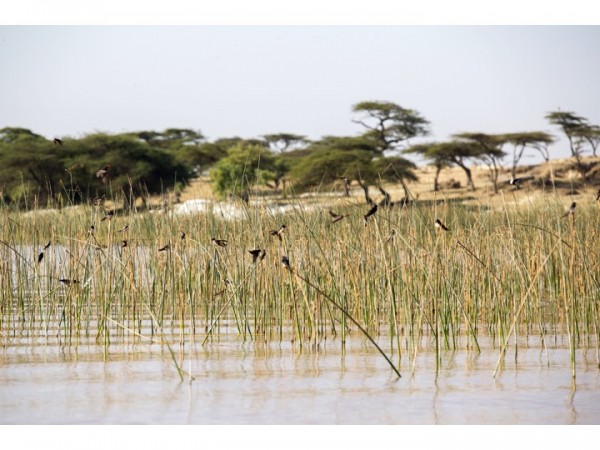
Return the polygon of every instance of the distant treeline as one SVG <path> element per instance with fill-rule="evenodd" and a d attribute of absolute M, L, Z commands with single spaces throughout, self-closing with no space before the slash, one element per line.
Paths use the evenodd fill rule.
<path fill-rule="evenodd" d="M 368 202 L 368 186 L 375 184 L 383 191 L 383 183 L 415 179 L 415 164 L 399 154 L 419 154 L 437 169 L 433 189 L 437 191 L 439 174 L 446 167 L 457 165 L 464 170 L 469 188 L 475 189 L 469 167 L 470 161 L 483 161 L 490 169 L 490 179 L 497 190 L 500 169 L 509 155 L 514 177 L 519 161 L 527 150 L 539 152 L 546 161 L 550 159 L 549 147 L 556 139 L 543 131 L 517 132 L 494 135 L 476 132 L 456 134 L 451 141 L 408 144 L 410 138 L 424 138 L 430 134 L 430 123 L 418 112 L 386 101 L 365 101 L 352 106 L 353 120 L 363 133 L 356 136 L 326 136 L 317 141 L 310 141 L 304 136 L 290 133 L 268 134 L 256 139 L 222 138 L 209 143 L 198 130 L 172 128 L 161 131 L 144 131 L 116 134 L 94 133 L 78 139 L 57 136 L 50 140 L 27 129 L 10 127 L 0 129 L 0 192 L 2 203 L 20 207 L 62 206 L 94 201 L 99 198 L 122 199 L 124 207 L 131 206 L 137 198 L 147 199 L 149 195 L 180 191 L 188 181 L 209 169 L 213 187 L 219 195 L 234 195 L 247 200 L 257 185 L 277 192 L 291 188 L 295 193 L 317 187 L 324 188 L 337 183 L 346 190 L 353 180 L 363 187 Z M 544 116 L 566 136 L 577 168 L 585 180 L 586 167 L 581 158 L 588 151 L 595 156 L 600 139 L 600 128 L 572 112 L 554 111 Z"/>

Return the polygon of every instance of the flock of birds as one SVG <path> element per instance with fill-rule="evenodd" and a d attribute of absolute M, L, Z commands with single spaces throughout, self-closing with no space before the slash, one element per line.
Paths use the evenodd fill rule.
<path fill-rule="evenodd" d="M 110 180 L 110 167 L 107 165 L 98 170 L 95 175 L 99 179 L 105 184 Z M 521 184 L 527 181 L 533 180 L 534 176 L 527 176 L 523 177 L 513 177 L 507 183 L 520 190 Z M 266 256 L 266 250 L 258 248 L 248 251 L 252 257 L 252 263 L 263 260 Z M 365 226 L 367 226 L 370 218 L 378 212 L 378 205 L 374 204 L 363 217 Z M 287 225 L 282 224 L 278 230 L 272 230 L 268 233 L 273 237 L 277 237 L 281 242 Z M 570 206 L 561 217 L 574 217 L 577 205 L 577 202 L 572 202 Z M 434 223 L 434 227 L 436 231 L 446 232 L 450 231 L 448 227 L 437 218 Z M 329 209 L 332 225 L 347 217 L 346 215 L 338 214 Z M 227 247 L 228 241 L 224 239 L 218 239 L 214 237 L 210 239 L 215 247 Z M 283 268 L 291 271 L 290 263 L 287 256 L 282 256 L 281 263 Z M 50 246 L 52 242 L 48 242 L 38 255 L 38 265 L 43 259 L 44 253 Z M 114 210 L 108 210 L 100 221 L 111 220 L 114 216 Z M 60 279 L 59 281 L 67 285 L 75 284 L 79 281 L 68 279 Z M 344 184 L 347 191 L 351 182 L 346 177 L 340 177 L 346 183 Z M 167 244 L 157 250 L 160 252 L 170 250 L 170 244 Z M 57 145 L 64 145 L 64 142 L 58 138 L 54 138 L 53 142 Z M 397 231 L 393 230 L 386 241 L 386 243 L 393 239 Z M 95 228 L 92 224 L 89 230 L 89 234 L 93 237 L 95 232 Z M 124 248 L 128 246 L 128 240 L 122 240 L 120 247 Z M 130 228 L 126 224 L 119 232 L 125 232 Z M 600 190 L 598 190 L 596 197 L 596 201 L 600 200 Z M 94 199 L 94 204 L 101 204 L 104 202 Z M 180 238 L 185 240 L 185 233 L 181 232 Z"/>

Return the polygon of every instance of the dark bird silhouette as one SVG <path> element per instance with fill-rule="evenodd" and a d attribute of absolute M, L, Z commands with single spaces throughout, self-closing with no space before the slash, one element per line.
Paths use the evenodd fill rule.
<path fill-rule="evenodd" d="M 129 225 L 127 224 L 118 231 L 120 232 L 124 232 L 128 231 L 129 227 Z"/>
<path fill-rule="evenodd" d="M 59 283 L 60 282 L 68 286 L 72 285 L 73 284 L 78 284 L 79 282 L 78 280 L 74 279 L 59 279 Z"/>
<path fill-rule="evenodd" d="M 55 145 L 61 145 L 61 147 L 64 143 L 61 139 L 57 138 L 54 138 L 53 141 Z"/>
<path fill-rule="evenodd" d="M 44 256 L 44 252 L 42 252 L 44 251 L 40 252 L 38 256 L 37 261 L 38 264 L 43 260 Z"/>
<path fill-rule="evenodd" d="M 170 250 L 170 244 L 166 244 L 166 245 L 158 249 L 158 252 L 167 251 L 165 250 Z"/>
<path fill-rule="evenodd" d="M 570 216 L 574 216 L 575 211 L 577 206 L 576 202 L 572 202 L 572 203 L 569 208 L 562 217 L 566 217 L 570 215 Z"/>
<path fill-rule="evenodd" d="M 329 213 L 332 218 L 332 223 L 335 223 L 343 219 L 346 216 L 337 214 L 336 213 L 330 210 Z"/>
<path fill-rule="evenodd" d="M 277 230 L 271 230 L 270 233 L 271 236 L 277 236 L 280 241 L 282 241 L 282 236 L 286 228 L 286 225 L 282 224 L 280 228 Z"/>
<path fill-rule="evenodd" d="M 436 230 L 450 231 L 449 230 L 440 220 L 441 219 L 436 219 L 434 226 Z"/>
<path fill-rule="evenodd" d="M 97 171 L 96 173 L 96 177 L 101 179 L 102 183 L 106 184 L 108 181 L 110 177 L 110 171 L 109 166 L 104 166 L 104 167 Z"/>
<path fill-rule="evenodd" d="M 252 263 L 256 263 L 257 260 L 261 254 L 261 252 L 264 252 L 264 250 L 258 249 L 253 249 L 255 250 L 250 250 L 249 252 L 252 256 Z"/>
<path fill-rule="evenodd" d="M 51 241 L 48 241 L 48 242 L 44 247 L 42 250 L 43 251 L 47 250 L 51 245 Z"/>
<path fill-rule="evenodd" d="M 288 257 L 287 256 L 283 256 L 281 262 L 283 269 L 286 270 L 291 271 L 291 269 Z"/>
<path fill-rule="evenodd" d="M 600 189 L 599 189 L 596 196 L 596 201 L 600 200 Z"/>
<path fill-rule="evenodd" d="M 511 178 L 508 183 L 516 187 L 516 189 L 519 189 L 521 183 L 531 180 L 535 179 L 534 178 L 533 176 L 527 176 L 525 177 Z"/>
<path fill-rule="evenodd" d="M 218 247 L 226 247 L 228 242 L 227 240 L 221 239 L 217 239 L 213 237 L 211 240 L 214 245 Z"/>
<path fill-rule="evenodd" d="M 364 222 L 366 227 L 368 223 L 368 218 L 373 215 L 377 212 L 378 206 L 375 204 L 364 216 Z"/>
<path fill-rule="evenodd" d="M 110 211 L 106 211 L 104 217 L 99 221 L 110 220 L 112 219 L 114 215 L 114 211 L 112 210 L 108 210 Z"/>
<path fill-rule="evenodd" d="M 128 242 L 127 240 L 123 240 L 122 242 L 121 240 L 121 246 L 119 247 L 123 248 L 128 247 Z"/>
<path fill-rule="evenodd" d="M 90 236 L 94 236 L 95 232 L 95 226 L 92 224 L 89 229 L 88 232 L 88 233 Z"/>
<path fill-rule="evenodd" d="M 182 231 L 181 231 L 180 235 L 180 239 L 183 240 L 186 238 L 186 233 Z"/>

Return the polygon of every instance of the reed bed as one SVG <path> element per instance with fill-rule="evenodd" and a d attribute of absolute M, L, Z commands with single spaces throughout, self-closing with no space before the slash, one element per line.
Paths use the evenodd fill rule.
<path fill-rule="evenodd" d="M 413 370 L 417 354 L 427 346 L 440 357 L 447 350 L 479 351 L 479 341 L 484 335 L 499 350 L 499 363 L 509 354 L 518 355 L 517 337 L 525 335 L 540 338 L 544 346 L 565 342 L 571 350 L 574 378 L 576 350 L 593 348 L 599 358 L 600 251 L 596 248 L 600 219 L 598 204 L 581 202 L 575 214 L 564 218 L 564 202 L 549 192 L 543 202 L 516 205 L 500 200 L 497 209 L 465 206 L 442 201 L 381 208 L 365 222 L 366 205 L 348 199 L 327 197 L 327 202 L 316 207 L 303 200 L 291 201 L 292 210 L 280 215 L 269 212 L 266 198 L 243 208 L 243 218 L 225 219 L 215 212 L 181 215 L 168 211 L 136 213 L 117 212 L 112 219 L 101 221 L 105 211 L 102 207 L 85 206 L 20 212 L 2 211 L 0 253 L 0 339 L 5 346 L 16 340 L 57 340 L 71 347 L 92 340 L 108 349 L 113 339 L 137 341 L 150 338 L 167 345 L 214 340 L 222 333 L 237 332 L 241 341 L 291 341 L 298 346 L 317 346 L 326 339 L 337 339 L 344 345 L 348 333 L 364 334 L 376 342 L 386 339 L 395 367 Z M 251 249 L 265 249 L 265 257 L 252 261 Z M 450 231 L 436 230 L 433 225 L 438 217 Z M 333 224 L 329 209 L 346 217 Z M 280 239 L 269 234 L 286 224 Z M 291 271 L 281 265 L 282 256 L 289 257 Z M 212 238 L 227 240 L 226 246 L 214 245 Z"/>

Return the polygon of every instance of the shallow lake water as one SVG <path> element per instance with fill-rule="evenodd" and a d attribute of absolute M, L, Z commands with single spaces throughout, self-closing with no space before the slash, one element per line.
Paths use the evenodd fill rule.
<path fill-rule="evenodd" d="M 543 349 L 538 339 L 530 339 L 519 347 L 517 363 L 510 348 L 495 378 L 493 374 L 499 351 L 483 344 L 481 353 L 465 350 L 443 352 L 441 368 L 436 376 L 434 351 L 422 350 L 415 356 L 405 353 L 399 366 L 403 377 L 398 379 L 387 363 L 371 344 L 358 336 L 353 336 L 343 349 L 339 340 L 329 340 L 315 349 L 305 345 L 303 349 L 289 343 L 241 343 L 237 335 L 222 334 L 218 339 L 204 345 L 187 343 L 182 351 L 178 344 L 170 345 L 180 366 L 195 379 L 181 382 L 168 347 L 157 344 L 112 343 L 108 348 L 89 342 L 76 346 L 14 340 L 0 349 L 0 423 L 5 424 L 600 424 L 600 373 L 595 349 L 577 351 L 576 384 L 572 382 L 569 350 L 559 342 L 553 348 Z M 387 351 L 385 342 L 378 342 Z"/>

